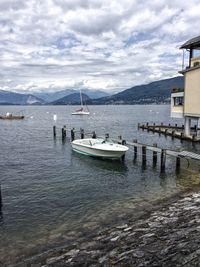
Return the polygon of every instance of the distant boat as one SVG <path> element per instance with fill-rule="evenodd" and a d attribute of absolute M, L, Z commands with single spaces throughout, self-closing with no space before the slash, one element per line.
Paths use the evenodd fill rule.
<path fill-rule="evenodd" d="M 86 139 L 80 139 L 72 141 L 71 146 L 72 144 L 72 148 L 75 152 L 89 156 L 96 157 L 111 159 L 119 159 L 128 151 L 128 147 L 126 146 L 114 143 L 110 140 L 99 138 L 95 139 L 90 138 Z"/>
<path fill-rule="evenodd" d="M 12 115 L 12 113 L 6 113 L 6 115 L 2 116 L 0 116 L 0 119 L 5 120 L 19 120 L 24 119 L 24 116 L 22 115 Z"/>
<path fill-rule="evenodd" d="M 84 110 L 84 108 L 82 96 L 81 90 L 80 89 L 80 94 L 81 108 L 77 110 L 76 111 L 71 113 L 71 115 L 89 115 L 90 113 L 88 108 L 85 104 L 86 110 Z"/>

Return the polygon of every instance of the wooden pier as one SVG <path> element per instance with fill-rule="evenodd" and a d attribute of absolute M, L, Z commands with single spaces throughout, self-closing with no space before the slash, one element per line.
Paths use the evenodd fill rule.
<path fill-rule="evenodd" d="M 165 136 L 171 136 L 173 140 L 173 138 L 177 138 L 182 140 L 186 140 L 194 142 L 200 142 L 200 136 L 199 138 L 196 134 L 197 130 L 200 130 L 200 129 L 197 129 L 197 126 L 191 127 L 191 130 L 192 134 L 188 136 L 187 134 L 187 137 L 184 133 L 184 125 L 180 126 L 176 125 L 178 124 L 172 125 L 173 124 L 164 125 L 163 123 L 155 125 L 157 124 L 153 123 L 155 124 L 149 124 L 148 122 L 144 124 L 142 124 L 138 123 L 138 129 L 147 130 L 148 132 L 150 131 L 154 133 L 159 133 L 159 135 L 161 134 Z"/>
<path fill-rule="evenodd" d="M 152 154 L 152 158 L 153 166 L 156 167 L 158 160 L 158 156 L 160 156 L 160 171 L 163 172 L 165 171 L 167 157 L 169 156 L 174 158 L 176 162 L 176 171 L 179 172 L 181 167 L 181 159 L 192 160 L 200 161 L 200 154 L 192 153 L 194 152 L 184 151 L 175 151 L 175 150 L 158 147 L 156 143 L 150 145 L 138 142 L 137 138 L 132 140 L 134 141 L 128 141 L 122 138 L 122 136 L 118 136 L 118 138 L 110 138 L 113 142 L 121 144 L 126 145 L 133 148 L 133 159 L 135 162 L 139 155 L 141 156 L 143 166 L 146 166 L 147 160 L 147 154 L 148 150 Z M 77 135 L 78 135 L 78 139 L 81 138 L 81 139 L 88 138 L 105 138 L 105 139 L 109 138 L 109 134 L 107 133 L 103 136 L 101 136 L 97 135 L 95 131 L 89 132 L 85 132 L 84 129 L 76 130 L 74 128 L 69 131 L 70 133 L 71 141 L 75 140 Z M 66 127 L 65 125 L 62 129 L 62 140 L 66 139 L 67 133 Z M 54 134 L 54 127 L 53 129 L 53 136 L 56 137 L 56 134 Z"/>

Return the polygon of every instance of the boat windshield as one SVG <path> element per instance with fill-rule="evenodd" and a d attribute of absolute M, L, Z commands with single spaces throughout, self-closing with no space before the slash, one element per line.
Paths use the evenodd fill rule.
<path fill-rule="evenodd" d="M 108 143 L 113 144 L 114 143 L 112 139 L 108 138 L 106 138 L 101 142 L 104 143 Z"/>

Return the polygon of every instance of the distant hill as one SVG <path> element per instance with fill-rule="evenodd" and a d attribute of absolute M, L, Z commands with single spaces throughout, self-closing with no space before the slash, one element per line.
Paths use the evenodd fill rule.
<path fill-rule="evenodd" d="M 52 103 L 49 104 L 58 105 L 73 105 L 80 104 L 80 93 L 74 93 L 69 95 L 52 102 Z M 90 99 L 86 94 L 82 93 L 82 98 L 83 102 L 88 101 L 86 102 L 90 101 Z"/>
<path fill-rule="evenodd" d="M 37 97 L 30 94 L 22 94 L 0 90 L 0 105 L 40 105 L 45 104 L 45 101 Z"/>
<path fill-rule="evenodd" d="M 181 88 L 185 87 L 184 86 L 184 79 L 182 76 L 178 76 L 178 77 L 167 79 L 162 80 L 154 82 L 147 84 L 136 86 L 118 93 L 111 96 L 101 98 L 89 101 L 88 104 L 95 104 L 99 105 L 104 104 L 149 104 L 154 103 L 158 104 L 163 103 L 169 103 L 170 101 L 171 89 L 176 87 Z"/>
<path fill-rule="evenodd" d="M 116 94 L 112 95 L 105 96 L 106 93 L 102 91 L 98 91 L 82 90 L 82 96 L 84 101 L 87 101 L 87 104 L 97 105 L 112 104 L 154 104 L 169 103 L 170 101 L 171 89 L 176 87 L 180 88 L 184 88 L 184 80 L 183 76 L 179 76 L 173 78 L 157 81 L 147 84 L 136 86 Z M 39 97 L 32 94 L 22 94 L 0 90 L 0 105 L 42 105 L 48 102 L 44 100 Z M 68 94 L 57 99 L 59 92 L 51 93 L 50 97 L 56 97 L 56 100 L 50 101 L 49 100 L 49 104 L 58 105 L 72 105 L 80 103 L 80 91 L 74 90 L 64 91 L 60 91 L 61 95 L 68 92 L 73 92 L 70 94 Z M 44 93 L 44 95 L 48 96 L 48 93 Z M 86 94 L 85 91 L 90 92 L 90 93 Z M 99 94 L 101 97 L 96 98 Z M 102 98 L 102 93 L 104 95 Z M 42 96 L 42 92 L 40 95 Z"/>
<path fill-rule="evenodd" d="M 33 92 L 32 94 L 38 97 L 43 99 L 47 102 L 53 102 L 66 96 L 71 95 L 76 93 L 80 93 L 80 90 L 78 89 L 68 89 L 64 90 L 55 92 Z M 94 99 L 100 98 L 103 97 L 111 95 L 102 90 L 95 90 L 83 89 L 81 90 L 84 94 L 88 95 L 89 98 Z"/>

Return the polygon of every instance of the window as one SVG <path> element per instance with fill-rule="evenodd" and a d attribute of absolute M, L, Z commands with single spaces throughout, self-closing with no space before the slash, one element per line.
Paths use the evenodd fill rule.
<path fill-rule="evenodd" d="M 174 97 L 174 106 L 182 106 L 183 104 L 183 97 Z"/>

